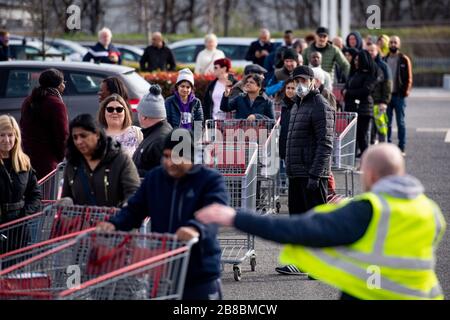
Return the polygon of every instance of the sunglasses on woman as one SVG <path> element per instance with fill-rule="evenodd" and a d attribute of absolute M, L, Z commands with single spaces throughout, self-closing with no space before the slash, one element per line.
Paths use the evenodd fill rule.
<path fill-rule="evenodd" d="M 121 113 L 125 110 L 124 109 L 123 107 L 106 107 L 107 112 L 110 113 L 114 113 L 112 112 L 116 111 L 116 113 Z"/>

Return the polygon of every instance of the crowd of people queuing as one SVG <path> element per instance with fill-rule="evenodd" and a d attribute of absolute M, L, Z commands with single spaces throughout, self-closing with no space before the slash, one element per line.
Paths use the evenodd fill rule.
<path fill-rule="evenodd" d="M 204 126 L 205 120 L 244 119 L 250 121 L 280 119 L 279 151 L 282 168 L 289 178 L 288 205 L 290 215 L 300 214 L 326 202 L 330 183 L 335 114 L 339 110 L 358 113 L 356 154 L 359 158 L 371 143 L 392 141 L 391 130 L 394 111 L 399 129 L 399 148 L 404 155 L 406 145 L 405 122 L 405 100 L 412 88 L 411 60 L 400 51 L 402 41 L 397 37 L 380 36 L 377 42 L 367 43 L 358 32 L 351 32 L 344 41 L 340 38 L 330 39 L 327 28 L 319 27 L 314 35 L 296 40 L 291 30 L 285 31 L 283 44 L 277 46 L 272 42 L 269 30 L 262 28 L 259 38 L 250 45 L 246 58 L 253 63 L 246 66 L 241 81 L 232 72 L 232 63 L 217 46 L 217 38 L 213 33 L 205 36 L 205 48 L 197 57 L 194 73 L 211 74 L 216 78 L 209 84 L 204 97 L 196 96 L 194 74 L 189 68 L 180 70 L 171 96 L 164 98 L 160 86 L 152 84 L 147 94 L 140 100 L 137 110 L 139 126 L 134 126 L 126 88 L 119 78 L 112 77 L 104 79 L 100 86 L 97 118 L 87 114 L 79 115 L 69 121 L 63 97 L 65 87 L 64 74 L 54 68 L 40 73 L 39 84 L 23 102 L 20 126 L 11 116 L 0 116 L 0 187 L 2 199 L 1 223 L 23 216 L 39 208 L 40 194 L 36 183 L 65 159 L 64 181 L 61 201 L 72 204 L 123 207 L 116 219 L 100 226 L 101 230 L 129 230 L 138 226 L 146 216 L 152 217 L 152 229 L 158 232 L 175 232 L 184 240 L 200 235 L 199 249 L 194 249 L 188 273 L 186 298 L 220 298 L 219 263 L 220 250 L 217 241 L 217 228 L 204 225 L 194 219 L 195 212 L 212 203 L 228 204 L 224 181 L 215 171 L 194 164 L 193 157 L 184 156 L 181 164 L 174 163 L 172 151 L 175 145 L 171 137 L 176 131 L 193 143 L 186 133 L 192 131 L 196 122 Z M 153 33 L 151 45 L 145 50 L 140 63 L 142 71 L 175 70 L 175 59 L 160 33 Z M 105 28 L 99 32 L 99 42 L 87 54 L 84 60 L 121 64 L 121 58 L 111 41 L 111 31 Z M 281 274 L 300 274 L 301 270 L 293 264 L 275 268 Z M 174 204 L 173 197 L 176 192 L 180 200 Z M 174 205 L 179 215 L 173 217 Z M 343 99 L 336 99 L 335 94 L 342 95 Z"/>

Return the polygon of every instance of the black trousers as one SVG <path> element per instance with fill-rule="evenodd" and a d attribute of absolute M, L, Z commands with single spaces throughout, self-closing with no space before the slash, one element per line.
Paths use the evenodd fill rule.
<path fill-rule="evenodd" d="M 319 178 L 319 188 L 314 191 L 307 190 L 308 178 L 289 178 L 288 201 L 289 213 L 290 215 L 297 214 L 302 214 L 314 207 L 318 205 L 325 204 L 327 200 L 328 186 L 328 178 Z"/>
<path fill-rule="evenodd" d="M 370 116 L 362 115 L 358 115 L 357 124 L 357 147 L 359 150 L 359 154 L 361 154 L 367 149 L 369 141 L 368 139 L 369 137 L 369 130 L 372 119 L 372 117 Z M 356 154 L 358 154 L 357 150 L 356 149 Z"/>

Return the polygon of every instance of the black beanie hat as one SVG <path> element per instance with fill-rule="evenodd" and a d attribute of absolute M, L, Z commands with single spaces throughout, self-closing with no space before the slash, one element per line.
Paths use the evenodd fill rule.
<path fill-rule="evenodd" d="M 283 58 L 283 60 L 290 59 L 297 61 L 298 61 L 298 54 L 296 50 L 291 48 L 288 48 L 288 49 L 284 51 Z"/>

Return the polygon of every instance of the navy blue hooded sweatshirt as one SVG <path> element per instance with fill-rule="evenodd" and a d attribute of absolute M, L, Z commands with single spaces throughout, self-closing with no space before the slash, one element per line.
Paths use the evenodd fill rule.
<path fill-rule="evenodd" d="M 349 49 L 350 48 L 349 39 L 349 37 L 353 35 L 356 39 L 357 43 L 355 49 L 357 49 L 359 51 L 363 49 L 363 39 L 361 35 L 358 31 L 350 32 L 346 39 L 346 45 Z"/>
<path fill-rule="evenodd" d="M 175 233 L 181 226 L 190 226 L 196 228 L 200 234 L 199 242 L 192 247 L 185 285 L 187 289 L 191 286 L 215 280 L 220 277 L 220 263 L 221 251 L 217 236 L 218 229 L 217 225 L 204 225 L 194 219 L 194 212 L 210 204 L 216 203 L 228 205 L 228 197 L 224 179 L 219 172 L 196 164 L 184 177 L 177 179 L 170 177 L 163 167 L 159 166 L 147 173 L 140 187 L 128 201 L 128 206 L 125 207 L 114 217 L 110 221 L 119 230 L 127 231 L 141 226 L 142 222 L 148 215 L 151 219 L 151 226 L 152 232 L 163 233 Z"/>

